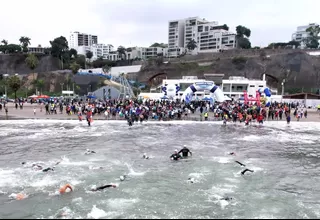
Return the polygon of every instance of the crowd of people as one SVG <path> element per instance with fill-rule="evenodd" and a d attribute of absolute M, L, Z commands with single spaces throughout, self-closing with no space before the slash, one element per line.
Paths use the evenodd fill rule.
<path fill-rule="evenodd" d="M 225 123 L 230 121 L 235 122 L 243 122 L 248 125 L 250 122 L 255 121 L 262 123 L 267 120 L 285 120 L 289 123 L 291 119 L 291 115 L 299 121 L 302 117 L 307 118 L 308 113 L 306 107 L 298 103 L 282 103 L 274 102 L 268 107 L 263 105 L 258 106 L 254 103 L 245 104 L 239 101 L 228 101 L 221 103 L 215 103 L 213 104 L 208 101 L 192 101 L 188 104 L 183 101 L 177 100 L 109 100 L 105 101 L 99 100 L 57 100 L 44 100 L 40 103 L 33 103 L 34 115 L 40 107 L 40 113 L 44 110 L 46 115 L 58 114 L 77 115 L 80 121 L 84 115 L 89 123 L 97 115 L 102 115 L 105 119 L 114 120 L 127 120 L 130 127 L 135 121 L 154 120 L 161 120 L 165 121 L 170 120 L 221 120 Z M 23 101 L 18 100 L 15 105 L 16 109 L 23 109 Z M 0 103 L 0 112 L 3 107 Z M 4 108 L 8 111 L 5 105 Z"/>
<path fill-rule="evenodd" d="M 255 121 L 262 123 L 267 120 L 285 120 L 289 123 L 291 119 L 291 115 L 299 121 L 302 117 L 307 118 L 308 113 L 306 107 L 298 103 L 282 103 L 274 102 L 268 107 L 263 105 L 258 106 L 254 103 L 245 104 L 237 101 L 228 101 L 221 103 L 215 103 L 213 104 L 208 101 L 193 101 L 187 104 L 183 101 L 175 100 L 120 100 L 92 101 L 88 100 L 84 101 L 78 100 L 62 101 L 56 100 L 43 104 L 46 110 L 46 114 L 63 114 L 64 112 L 68 115 L 78 115 L 79 121 L 85 115 L 87 120 L 97 115 L 103 115 L 107 119 L 120 119 L 127 120 L 130 126 L 136 121 L 153 120 L 187 120 L 192 119 L 199 120 L 209 120 L 209 114 L 211 120 L 221 120 L 225 123 L 230 121 L 235 122 L 244 122 L 248 125 L 250 122 Z"/>

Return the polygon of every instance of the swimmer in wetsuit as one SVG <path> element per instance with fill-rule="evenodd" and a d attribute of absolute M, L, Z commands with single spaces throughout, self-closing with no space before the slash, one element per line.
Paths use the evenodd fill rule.
<path fill-rule="evenodd" d="M 42 170 L 42 172 L 54 171 L 54 169 L 50 167 L 47 168 Z"/>
<path fill-rule="evenodd" d="M 100 191 L 106 188 L 112 188 L 110 187 L 116 188 L 116 185 L 112 184 L 108 184 L 108 185 L 101 186 L 94 189 L 91 189 L 91 191 Z"/>
<path fill-rule="evenodd" d="M 175 150 L 174 154 L 173 154 L 170 156 L 171 160 L 176 160 L 176 161 L 183 158 L 181 156 L 178 152 L 178 150 Z"/>
<path fill-rule="evenodd" d="M 184 148 L 179 151 L 178 154 L 182 153 L 182 155 L 184 158 L 189 156 L 188 155 L 189 152 L 192 157 L 192 153 L 185 145 Z"/>

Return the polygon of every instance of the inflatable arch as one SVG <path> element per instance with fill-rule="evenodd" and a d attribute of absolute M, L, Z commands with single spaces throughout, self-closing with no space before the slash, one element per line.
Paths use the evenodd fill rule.
<path fill-rule="evenodd" d="M 265 104 L 266 107 L 269 107 L 271 104 L 271 92 L 269 88 L 265 87 L 266 88 L 259 88 L 258 91 L 261 97 L 264 93 L 266 99 Z"/>
<path fill-rule="evenodd" d="M 178 84 L 164 84 L 166 85 L 162 86 L 162 90 L 164 97 L 166 97 L 172 99 L 176 97 L 177 95 L 178 97 L 178 93 L 180 90 L 180 86 L 179 88 Z"/>
<path fill-rule="evenodd" d="M 181 98 L 181 100 L 183 100 L 187 103 L 191 102 L 192 98 L 192 96 L 195 92 L 200 91 L 209 90 L 210 92 L 210 96 L 216 101 L 221 102 L 225 101 L 225 98 L 223 93 L 221 89 L 212 82 L 196 82 L 188 87 L 183 94 Z"/>

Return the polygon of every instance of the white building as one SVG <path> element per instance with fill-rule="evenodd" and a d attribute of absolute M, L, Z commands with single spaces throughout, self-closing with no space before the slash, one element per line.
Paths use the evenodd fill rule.
<path fill-rule="evenodd" d="M 107 45 L 103 44 L 95 44 L 91 46 L 80 46 L 76 49 L 78 53 L 78 54 L 85 55 L 86 55 L 87 51 L 91 51 L 93 54 L 93 56 L 91 60 L 95 60 L 101 57 L 105 58 L 103 59 L 108 59 L 110 52 L 112 52 L 114 49 L 112 45 L 110 44 Z"/>
<path fill-rule="evenodd" d="M 295 41 L 300 42 L 301 44 L 301 48 L 305 48 L 306 46 L 304 42 L 305 39 L 309 37 L 309 33 L 305 31 L 310 27 L 314 27 L 318 25 L 317 23 L 311 23 L 311 24 L 303 26 L 298 26 L 296 32 L 292 34 L 292 40 Z"/>
<path fill-rule="evenodd" d="M 179 20 L 169 21 L 168 26 L 168 49 L 167 56 L 170 57 L 176 57 L 184 53 L 185 51 L 185 25 L 186 19 L 183 19 Z"/>
<path fill-rule="evenodd" d="M 258 89 L 267 87 L 267 84 L 265 79 L 261 80 L 254 80 L 248 79 L 244 77 L 237 77 L 233 76 L 228 78 L 230 79 L 222 80 L 222 84 L 221 87 L 224 94 L 232 98 L 237 99 L 244 96 L 244 91 L 247 91 L 249 97 L 254 97 L 256 96 L 256 92 Z M 271 92 L 276 95 L 277 91 L 275 91 L 270 88 Z"/>
<path fill-rule="evenodd" d="M 117 51 L 113 51 L 108 54 L 107 59 L 114 61 L 120 60 L 125 58 L 126 59 L 128 60 L 133 59 L 137 59 L 148 60 L 149 58 L 161 56 L 166 56 L 167 54 L 168 49 L 167 48 L 157 47 L 134 47 L 132 48 L 128 48 L 128 49 L 124 58 L 124 54 L 122 57 L 120 57 Z"/>
<path fill-rule="evenodd" d="M 170 56 L 179 56 L 177 49 L 178 47 L 181 52 L 181 48 L 187 48 L 188 43 L 193 39 L 197 44 L 197 48 L 193 51 L 190 52 L 193 54 L 202 53 L 219 52 L 220 50 L 224 50 L 231 49 L 236 47 L 236 34 L 225 30 L 219 25 L 217 21 L 208 21 L 204 19 L 197 17 L 190 17 L 182 20 L 170 21 L 169 23 L 168 48 Z M 184 50 L 180 54 L 186 51 Z"/>
<path fill-rule="evenodd" d="M 68 45 L 70 49 L 72 48 L 76 50 L 80 46 L 91 46 L 95 44 L 98 44 L 98 36 L 94 35 L 77 32 L 71 32 L 70 35 L 68 43 L 70 45 Z"/>

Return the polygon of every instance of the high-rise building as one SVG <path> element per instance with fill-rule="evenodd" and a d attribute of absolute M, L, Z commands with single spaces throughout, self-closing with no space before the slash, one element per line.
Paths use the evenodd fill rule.
<path fill-rule="evenodd" d="M 77 47 L 82 46 L 91 46 L 95 44 L 98 44 L 98 36 L 94 35 L 77 32 L 71 32 L 70 37 L 68 42 L 69 44 L 69 48 L 77 49 Z"/>
<path fill-rule="evenodd" d="M 308 32 L 306 30 L 310 27 L 314 27 L 318 25 L 319 24 L 314 23 L 310 23 L 309 25 L 302 26 L 298 26 L 296 32 L 292 34 L 292 40 L 295 41 L 300 42 L 301 44 L 301 48 L 305 48 L 306 46 L 304 40 L 305 40 L 310 36 Z"/>
<path fill-rule="evenodd" d="M 217 21 L 208 21 L 204 19 L 197 17 L 190 17 L 188 18 L 169 22 L 169 32 L 168 53 L 172 55 L 172 50 L 178 50 L 183 51 L 188 47 L 188 43 L 193 40 L 197 43 L 197 47 L 192 53 L 198 53 L 219 52 L 220 50 L 224 50 L 231 49 L 236 47 L 236 34 L 235 34 L 224 29 L 224 27 L 219 25 Z M 175 55 L 179 55 L 177 52 Z"/>

